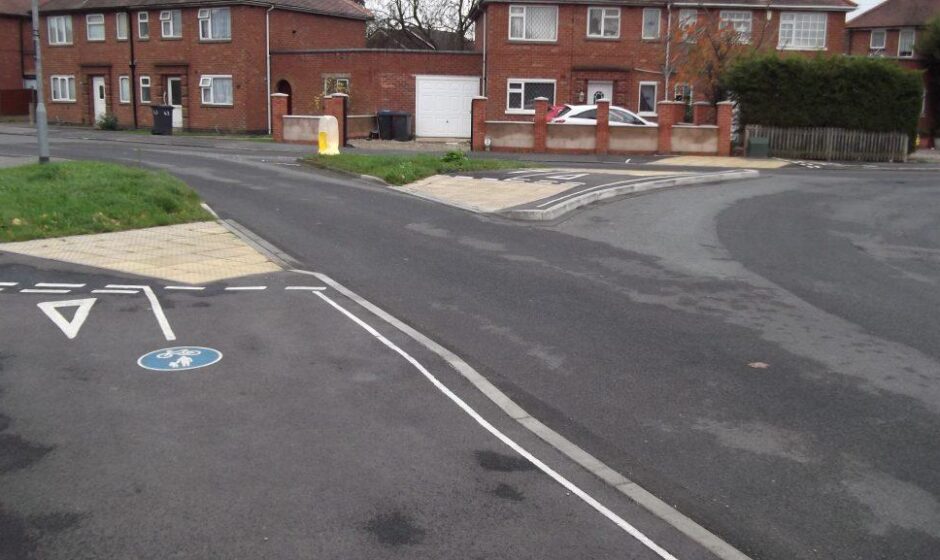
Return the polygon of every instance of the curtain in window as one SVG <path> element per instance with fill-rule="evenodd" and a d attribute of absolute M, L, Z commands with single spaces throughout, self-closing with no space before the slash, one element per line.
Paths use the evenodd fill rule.
<path fill-rule="evenodd" d="M 552 7 L 542 7 L 528 6 L 526 10 L 525 27 L 526 25 L 525 37 L 529 39 L 542 40 L 555 40 L 556 14 L 556 10 Z"/>
<path fill-rule="evenodd" d="M 212 102 L 216 104 L 233 104 L 233 86 L 231 78 L 213 78 L 212 85 L 213 98 Z"/>
<path fill-rule="evenodd" d="M 231 21 L 229 9 L 226 8 L 213 10 L 211 17 L 211 36 L 215 39 L 226 39 L 231 38 Z"/>

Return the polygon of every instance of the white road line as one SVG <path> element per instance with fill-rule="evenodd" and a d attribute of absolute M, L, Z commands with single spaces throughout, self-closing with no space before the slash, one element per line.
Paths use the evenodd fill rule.
<path fill-rule="evenodd" d="M 137 294 L 141 292 L 134 290 L 108 289 L 107 289 L 95 289 L 90 292 L 94 294 Z"/>
<path fill-rule="evenodd" d="M 87 285 L 83 283 L 36 283 L 34 287 L 41 288 L 81 288 Z"/>
<path fill-rule="evenodd" d="M 193 291 L 200 291 L 206 288 L 202 286 L 164 286 L 164 290 L 170 290 Z"/>
<path fill-rule="evenodd" d="M 68 289 L 21 289 L 20 293 L 50 294 L 64 294 L 72 292 Z"/>
<path fill-rule="evenodd" d="M 17 283 L 19 282 L 0 282 L 0 286 L 5 287 L 13 287 L 19 284 Z"/>
<path fill-rule="evenodd" d="M 128 285 L 110 284 L 105 287 L 111 289 L 116 289 L 139 290 L 143 291 L 151 305 L 152 310 L 159 325 L 167 341 L 175 341 L 176 337 L 165 315 L 160 303 L 151 287 L 146 285 Z"/>
<path fill-rule="evenodd" d="M 267 286 L 231 286 L 229 287 L 225 287 L 224 290 L 229 291 L 259 291 L 267 289 Z"/>
<path fill-rule="evenodd" d="M 287 286 L 283 289 L 288 290 L 297 290 L 318 291 L 324 290 L 328 289 L 324 286 Z"/>
<path fill-rule="evenodd" d="M 530 453 L 491 424 L 427 370 L 421 363 L 366 323 L 321 292 L 313 292 L 320 298 L 339 311 L 389 348 L 403 357 L 411 364 L 440 391 L 491 434 L 529 461 L 539 469 L 633 537 L 664 560 L 677 560 L 675 557 L 629 523 Z"/>

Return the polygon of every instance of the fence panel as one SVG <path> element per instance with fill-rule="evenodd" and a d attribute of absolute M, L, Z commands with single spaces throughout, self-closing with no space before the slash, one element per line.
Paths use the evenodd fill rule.
<path fill-rule="evenodd" d="M 834 128 L 782 128 L 757 125 L 747 125 L 745 138 L 766 138 L 769 142 L 770 155 L 784 158 L 852 161 L 876 161 L 899 162 L 907 161 L 908 137 L 903 133 L 886 133 Z"/>

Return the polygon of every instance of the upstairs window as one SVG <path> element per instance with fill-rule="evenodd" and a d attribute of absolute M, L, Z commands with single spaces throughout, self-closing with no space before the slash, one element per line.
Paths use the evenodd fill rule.
<path fill-rule="evenodd" d="M 915 31 L 912 29 L 903 29 L 899 32 L 898 53 L 898 57 L 905 58 L 913 57 L 914 53 L 915 37 Z"/>
<path fill-rule="evenodd" d="M 661 12 L 660 8 L 645 8 L 643 11 L 643 18 L 642 39 L 649 40 L 658 39 L 660 36 Z"/>
<path fill-rule="evenodd" d="M 683 41 L 692 42 L 695 38 L 695 29 L 698 19 L 698 11 L 695 9 L 681 9 L 679 12 L 678 25 L 680 36 Z"/>
<path fill-rule="evenodd" d="M 161 38 L 180 38 L 182 35 L 182 29 L 181 10 L 165 10 L 160 12 L 161 32 Z"/>
<path fill-rule="evenodd" d="M 827 14 L 823 13 L 801 12 L 790 12 L 781 14 L 778 48 L 794 50 L 815 50 L 824 49 L 826 44 L 826 32 Z"/>
<path fill-rule="evenodd" d="M 886 30 L 880 29 L 882 30 L 872 30 L 870 38 L 870 50 L 884 50 L 886 47 Z"/>
<path fill-rule="evenodd" d="M 229 7 L 201 9 L 198 11 L 199 31 L 200 40 L 226 40 L 231 39 L 231 16 Z"/>
<path fill-rule="evenodd" d="M 149 12 L 137 12 L 138 30 L 138 35 L 140 39 L 148 39 L 150 31 L 149 24 Z"/>
<path fill-rule="evenodd" d="M 510 40 L 531 41 L 555 41 L 557 37 L 557 28 L 558 10 L 556 6 L 510 5 L 509 30 L 509 36 Z"/>
<path fill-rule="evenodd" d="M 619 38 L 620 34 L 620 8 L 588 8 L 587 36 L 593 38 L 609 38 L 607 39 Z"/>
<path fill-rule="evenodd" d="M 68 45 L 72 44 L 72 23 L 71 16 L 52 16 L 47 19 L 48 39 L 49 45 Z"/>
<path fill-rule="evenodd" d="M 86 14 L 86 37 L 88 41 L 93 42 L 105 41 L 105 18 L 103 14 Z"/>
<path fill-rule="evenodd" d="M 555 95 L 555 80 L 535 80 L 510 79 L 507 83 L 507 113 L 519 113 L 534 114 L 534 100 L 539 97 L 544 97 L 548 99 L 549 106 L 554 105 Z"/>
<path fill-rule="evenodd" d="M 723 10 L 720 13 L 719 27 L 722 29 L 729 29 L 733 30 L 737 37 L 737 42 L 741 44 L 747 44 L 751 42 L 752 26 L 752 13 L 749 11 Z"/>
<path fill-rule="evenodd" d="M 202 76 L 199 84 L 201 91 L 201 99 L 203 105 L 215 105 L 228 106 L 233 105 L 233 83 L 232 76 L 228 75 L 217 75 L 213 76 Z"/>
<path fill-rule="evenodd" d="M 128 40 L 128 14 L 124 12 L 115 13 L 116 40 Z"/>

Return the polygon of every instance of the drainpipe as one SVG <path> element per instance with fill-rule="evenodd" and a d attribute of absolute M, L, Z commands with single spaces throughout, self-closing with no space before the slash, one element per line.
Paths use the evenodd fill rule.
<path fill-rule="evenodd" d="M 270 82 L 271 80 L 271 66 L 270 43 L 270 21 L 269 16 L 274 7 L 272 3 L 265 13 L 266 37 L 265 36 L 266 46 L 266 72 L 265 81 L 266 91 L 267 123 L 267 133 L 272 135 L 272 117 L 271 94 Z"/>
<path fill-rule="evenodd" d="M 25 76 L 25 62 L 26 54 L 23 47 L 24 41 L 24 37 L 23 30 L 25 22 L 25 18 L 24 20 L 18 20 L 19 36 L 20 65 L 20 73 L 21 83 Z"/>
<path fill-rule="evenodd" d="M 669 89 L 670 77 L 672 70 L 670 56 L 671 58 L 672 26 L 672 3 L 667 3 L 667 27 L 665 51 L 665 63 L 663 68 L 664 76 L 664 100 L 670 99 L 669 97 Z"/>
<path fill-rule="evenodd" d="M 130 51 L 130 82 L 129 86 L 133 117 L 133 124 L 135 129 L 139 127 L 138 118 L 137 94 L 138 95 L 136 72 L 136 64 L 134 40 L 134 33 L 135 27 L 139 32 L 139 25 L 132 25 L 131 12 L 126 12 L 128 25 L 127 24 L 128 39 Z"/>
<path fill-rule="evenodd" d="M 487 13 L 484 8 L 483 17 L 483 56 L 482 75 L 483 87 L 482 94 L 485 98 L 487 95 L 488 82 L 487 77 L 487 37 L 489 32 L 487 18 Z"/>

